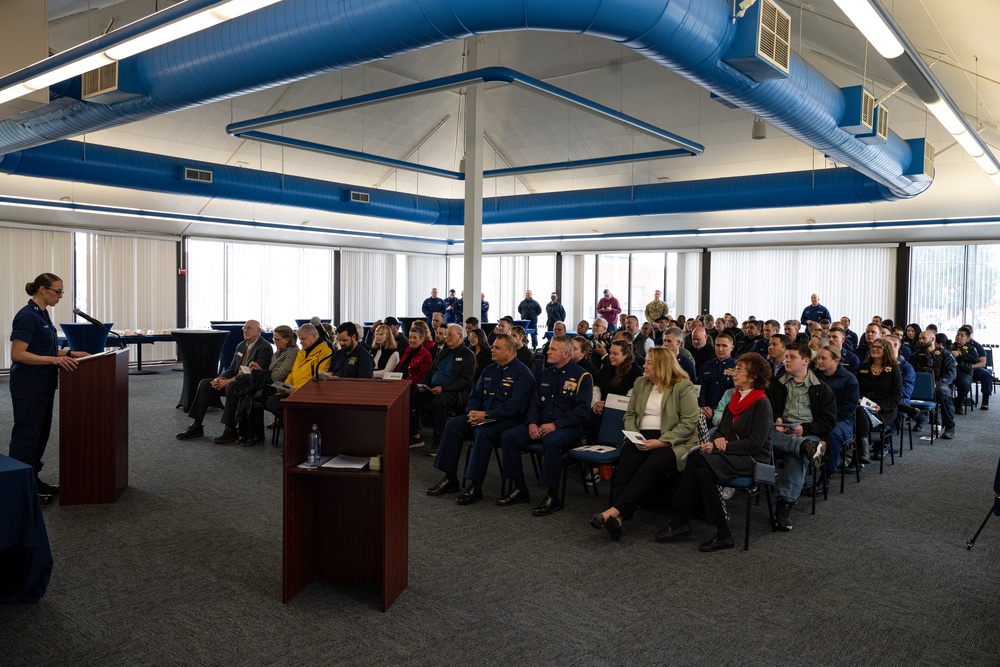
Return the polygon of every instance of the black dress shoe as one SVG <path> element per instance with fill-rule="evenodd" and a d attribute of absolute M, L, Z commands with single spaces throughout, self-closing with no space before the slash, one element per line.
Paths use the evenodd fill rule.
<path fill-rule="evenodd" d="M 617 516 L 610 516 L 605 523 L 605 528 L 613 541 L 620 541 L 622 534 L 622 525 L 621 518 Z"/>
<path fill-rule="evenodd" d="M 200 424 L 192 424 L 183 432 L 176 434 L 177 439 L 185 440 L 203 436 L 204 434 L 203 426 Z"/>
<path fill-rule="evenodd" d="M 547 516 L 563 508 L 562 507 L 559 499 L 551 495 L 546 495 L 543 499 L 532 511 L 532 516 Z"/>
<path fill-rule="evenodd" d="M 238 440 L 238 434 L 236 430 L 226 427 L 223 433 L 212 441 L 217 444 L 226 444 L 234 442 Z"/>
<path fill-rule="evenodd" d="M 39 501 L 41 505 L 48 505 L 54 503 L 54 496 L 50 494 L 39 493 L 38 495 Z"/>
<path fill-rule="evenodd" d="M 734 541 L 731 535 L 728 537 L 720 539 L 717 534 L 715 537 L 699 546 L 699 550 L 703 552 L 713 552 L 721 550 L 734 548 Z"/>
<path fill-rule="evenodd" d="M 607 520 L 603 514 L 604 513 L 599 513 L 592 516 L 590 523 L 591 526 L 596 529 L 600 529 L 604 527 Z"/>
<path fill-rule="evenodd" d="M 509 495 L 496 501 L 496 505 L 504 507 L 522 503 L 528 503 L 530 498 L 528 490 L 526 489 L 515 488 Z"/>
<path fill-rule="evenodd" d="M 461 489 L 457 479 L 445 477 L 434 486 L 427 489 L 426 493 L 430 496 L 439 496 L 448 493 L 457 492 Z"/>
<path fill-rule="evenodd" d="M 247 447 L 255 446 L 263 443 L 263 439 L 258 437 L 249 437 L 247 438 L 241 438 L 239 442 L 242 446 Z"/>
<path fill-rule="evenodd" d="M 688 521 L 683 524 L 675 527 L 671 525 L 655 533 L 654 537 L 657 542 L 667 542 L 674 541 L 687 536 L 691 534 L 692 528 Z"/>
<path fill-rule="evenodd" d="M 457 497 L 456 504 L 461 505 L 471 505 L 483 499 L 483 494 L 480 485 L 473 483 Z"/>
<path fill-rule="evenodd" d="M 49 495 L 54 496 L 59 494 L 59 486 L 46 483 L 36 478 L 36 487 L 39 494 Z"/>

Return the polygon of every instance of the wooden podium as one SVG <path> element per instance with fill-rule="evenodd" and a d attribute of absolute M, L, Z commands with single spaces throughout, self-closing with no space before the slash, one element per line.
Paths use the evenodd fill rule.
<path fill-rule="evenodd" d="M 409 381 L 337 379 L 332 381 L 310 382 L 283 401 L 285 434 L 283 580 L 283 602 L 288 602 L 314 579 L 374 584 L 380 586 L 383 612 L 389 608 L 408 583 Z M 312 424 L 317 424 L 322 436 L 323 457 L 339 454 L 370 457 L 382 454 L 381 471 L 346 472 L 297 468 L 308 456 L 308 437 Z"/>
<path fill-rule="evenodd" d="M 128 349 L 120 349 L 81 359 L 77 369 L 73 371 L 60 370 L 59 439 L 60 505 L 114 503 L 128 485 Z"/>

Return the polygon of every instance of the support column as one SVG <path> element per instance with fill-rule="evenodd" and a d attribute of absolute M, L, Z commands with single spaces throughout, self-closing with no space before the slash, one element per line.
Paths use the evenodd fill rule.
<path fill-rule="evenodd" d="M 464 226 L 464 316 L 480 317 L 479 296 L 482 291 L 482 275 L 483 176 L 484 154 L 484 92 L 480 86 L 468 86 L 465 92 L 465 159 Z M 466 71 L 478 70 L 480 60 L 484 53 L 483 37 L 472 36 L 466 39 Z"/>

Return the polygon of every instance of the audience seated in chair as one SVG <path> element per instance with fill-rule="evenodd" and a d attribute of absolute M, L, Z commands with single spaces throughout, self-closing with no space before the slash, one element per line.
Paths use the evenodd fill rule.
<path fill-rule="evenodd" d="M 807 345 L 793 343 L 787 346 L 784 367 L 787 372 L 770 383 L 767 394 L 776 423 L 771 439 L 776 458 L 783 458 L 784 466 L 777 485 L 776 529 L 788 532 L 792 529 L 790 514 L 800 495 L 809 465 L 821 466 L 827 442 L 837 422 L 838 408 L 833 391 L 809 369 L 811 354 Z"/>
<path fill-rule="evenodd" d="M 698 410 L 696 394 L 692 382 L 680 368 L 674 355 L 665 347 L 652 348 L 646 359 L 642 376 L 637 379 L 626 410 L 624 424 L 625 430 L 641 433 L 645 440 L 637 444 L 627 439 L 623 443 L 619 462 L 613 481 L 612 497 L 615 503 L 606 510 L 592 517 L 591 524 L 595 529 L 605 528 L 615 541 L 621 538 L 623 522 L 632 518 L 635 511 L 666 475 L 684 470 L 684 453 L 697 444 Z"/>
<path fill-rule="evenodd" d="M 673 501 L 673 516 L 669 525 L 655 534 L 656 540 L 662 542 L 676 541 L 692 534 L 691 518 L 696 498 L 701 497 L 706 521 L 717 529 L 714 537 L 700 545 L 700 550 L 706 552 L 733 548 L 734 542 L 729 528 L 727 515 L 718 486 L 720 480 L 735 477 L 752 477 L 757 463 L 771 464 L 771 452 L 772 412 L 765 390 L 771 377 L 768 363 L 757 354 L 749 354 L 738 359 L 734 375 L 735 394 L 729 404 L 712 441 L 701 443 L 699 448 L 690 452 Z"/>
<path fill-rule="evenodd" d="M 593 377 L 571 360 L 573 342 L 567 337 L 556 337 L 551 342 L 548 354 L 552 365 L 542 371 L 538 378 L 527 417 L 527 424 L 507 430 L 501 437 L 503 452 L 503 477 L 515 483 L 512 492 L 496 503 L 505 507 L 529 501 L 528 487 L 523 475 L 522 456 L 532 444 L 541 446 L 543 460 L 539 484 L 547 489 L 546 497 L 531 512 L 536 516 L 546 516 L 562 508 L 559 486 L 564 453 L 579 443 L 589 418 L 593 387 Z"/>
<path fill-rule="evenodd" d="M 433 466 L 446 474 L 441 481 L 427 490 L 427 495 L 436 496 L 461 490 L 457 472 L 464 441 L 472 439 L 472 448 L 465 471 L 465 478 L 471 482 L 468 488 L 457 497 L 457 505 L 470 505 L 482 499 L 482 486 L 494 448 L 499 447 L 502 432 L 523 424 L 534 387 L 534 376 L 526 366 L 516 359 L 517 344 L 510 335 L 500 335 L 491 350 L 492 362 L 485 367 L 470 395 L 463 414 L 453 417 L 446 422 Z"/>

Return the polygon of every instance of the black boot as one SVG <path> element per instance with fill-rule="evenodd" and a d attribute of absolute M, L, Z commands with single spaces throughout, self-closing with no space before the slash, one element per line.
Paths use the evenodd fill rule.
<path fill-rule="evenodd" d="M 858 440 L 858 449 L 859 451 L 858 456 L 861 464 L 868 464 L 871 462 L 870 451 L 870 437 L 860 437 Z"/>

